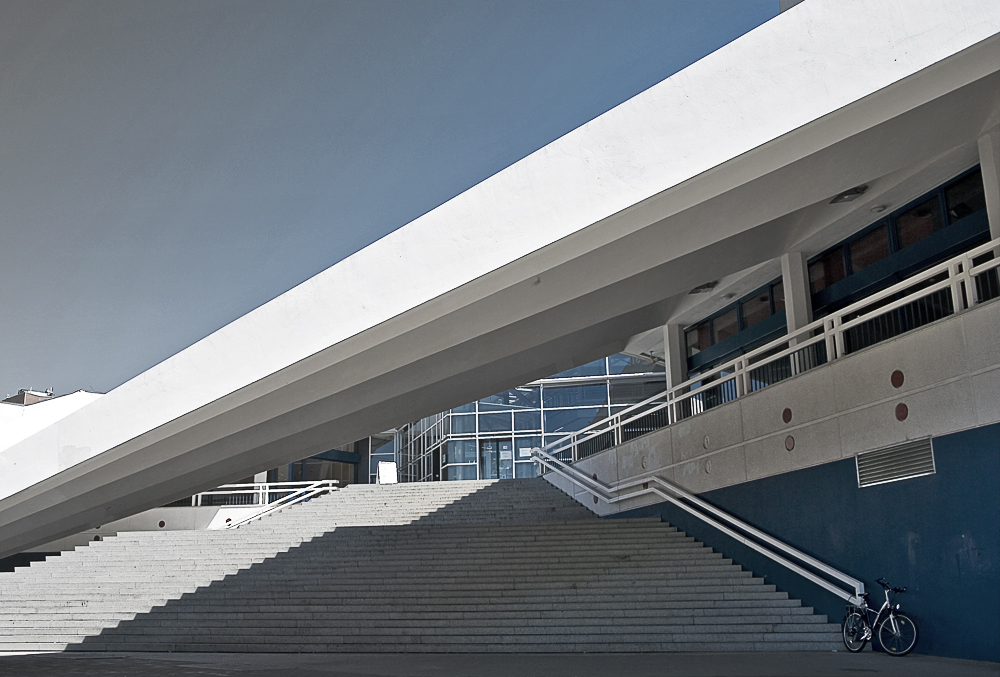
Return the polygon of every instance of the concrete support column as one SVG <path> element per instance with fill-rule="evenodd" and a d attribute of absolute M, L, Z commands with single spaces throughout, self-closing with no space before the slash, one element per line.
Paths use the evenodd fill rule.
<path fill-rule="evenodd" d="M 979 138 L 978 143 L 979 155 L 985 192 L 987 211 L 990 229 L 991 239 L 1000 238 L 1000 128 L 995 128 Z"/>
<path fill-rule="evenodd" d="M 667 387 L 671 388 L 687 380 L 687 363 L 683 331 L 683 326 L 676 324 L 668 324 L 663 327 L 664 339 L 664 353 Z"/>
<path fill-rule="evenodd" d="M 790 333 L 812 322 L 812 315 L 811 296 L 809 284 L 807 263 L 804 254 L 800 252 L 788 252 L 782 256 L 781 261 L 787 329 Z"/>

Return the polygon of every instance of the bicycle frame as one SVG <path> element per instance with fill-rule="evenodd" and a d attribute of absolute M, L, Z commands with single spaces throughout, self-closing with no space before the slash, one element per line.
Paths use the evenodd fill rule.
<path fill-rule="evenodd" d="M 867 596 L 862 597 L 862 605 L 856 605 L 854 608 L 859 611 L 863 611 L 866 625 L 866 635 L 865 639 L 870 640 L 873 638 L 875 630 L 883 619 L 883 615 L 887 614 L 892 622 L 894 631 L 898 630 L 895 624 L 895 616 L 892 612 L 893 608 L 892 602 L 890 598 L 890 588 L 884 588 L 885 600 L 877 612 L 868 606 Z M 873 621 L 869 619 L 874 612 L 875 616 Z"/>

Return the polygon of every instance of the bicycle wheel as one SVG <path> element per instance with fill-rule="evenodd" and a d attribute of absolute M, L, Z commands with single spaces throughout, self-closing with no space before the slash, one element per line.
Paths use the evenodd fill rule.
<path fill-rule="evenodd" d="M 904 656 L 911 652 L 917 642 L 917 628 L 913 621 L 906 615 L 899 613 L 895 613 L 883 620 L 879 627 L 878 635 L 880 643 L 887 653 L 894 656 Z"/>
<path fill-rule="evenodd" d="M 862 651 L 866 645 L 868 640 L 867 634 L 867 624 L 862 614 L 856 612 L 852 612 L 845 618 L 843 626 L 843 641 L 848 651 L 856 653 Z"/>

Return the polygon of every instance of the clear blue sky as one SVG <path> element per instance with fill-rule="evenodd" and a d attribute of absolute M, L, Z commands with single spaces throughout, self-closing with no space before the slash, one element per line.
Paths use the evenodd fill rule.
<path fill-rule="evenodd" d="M 0 0 L 0 395 L 22 388 L 108 391 L 208 334 L 777 15 L 778 1 L 447 1 L 137 0 Z"/>

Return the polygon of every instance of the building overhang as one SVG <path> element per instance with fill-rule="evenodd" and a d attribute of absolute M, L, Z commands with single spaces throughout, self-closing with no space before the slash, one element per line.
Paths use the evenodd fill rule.
<path fill-rule="evenodd" d="M 622 349 L 629 337 L 663 323 L 683 310 L 687 291 L 704 281 L 744 275 L 788 251 L 818 249 L 885 195 L 918 196 L 937 175 L 974 164 L 976 139 L 1000 121 L 1000 14 L 990 2 L 834 3 L 809 0 L 541 150 L 178 354 L 0 455 L 0 556 L 176 499 L 549 374 Z M 871 187 L 862 200 L 830 205 L 832 196 L 863 183 Z"/>

